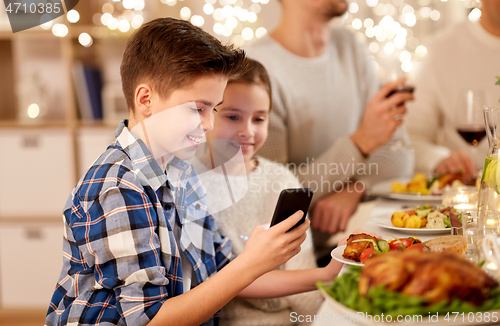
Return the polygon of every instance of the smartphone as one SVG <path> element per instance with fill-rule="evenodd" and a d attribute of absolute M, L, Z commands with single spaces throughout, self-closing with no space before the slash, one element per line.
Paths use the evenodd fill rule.
<path fill-rule="evenodd" d="M 390 97 L 392 95 L 397 92 L 408 92 L 413 93 L 415 88 L 416 87 L 411 86 L 407 86 L 401 85 L 393 89 L 386 97 Z"/>
<path fill-rule="evenodd" d="M 312 189 L 308 188 L 291 188 L 281 191 L 273 216 L 270 226 L 275 225 L 286 219 L 292 215 L 296 212 L 300 210 L 304 212 L 304 215 L 300 221 L 290 229 L 287 232 L 297 227 L 301 224 L 305 222 L 306 215 L 308 211 L 313 195 Z"/>

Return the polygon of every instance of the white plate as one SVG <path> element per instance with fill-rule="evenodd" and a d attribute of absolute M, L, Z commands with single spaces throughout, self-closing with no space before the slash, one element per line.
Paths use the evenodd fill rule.
<path fill-rule="evenodd" d="M 426 234 L 430 235 L 439 234 L 451 234 L 451 228 L 437 229 L 433 229 L 421 228 L 417 229 L 413 228 L 407 228 L 397 227 L 392 224 L 390 215 L 384 214 L 385 215 L 380 215 L 373 218 L 375 223 L 379 226 L 388 229 L 395 230 L 406 233 L 415 234 L 425 235 Z"/>
<path fill-rule="evenodd" d="M 375 184 L 372 188 L 370 194 L 372 195 L 384 197 L 393 199 L 411 201 L 442 201 L 442 195 L 425 195 L 405 193 L 393 193 L 391 190 L 391 186 L 392 182 L 396 181 L 401 183 L 406 184 L 411 180 L 409 179 L 397 179 L 393 180 L 390 180 Z"/>
<path fill-rule="evenodd" d="M 359 266 L 364 266 L 364 264 L 360 262 L 358 262 L 348 259 L 344 258 L 342 255 L 346 247 L 346 245 L 341 245 L 343 246 L 339 246 L 332 250 L 331 253 L 332 258 L 333 258 L 338 261 L 345 264 Z"/>
<path fill-rule="evenodd" d="M 412 321 L 402 322 L 397 322 L 395 316 L 392 322 L 387 322 L 387 317 L 382 321 L 380 320 L 377 322 L 373 315 L 371 318 L 366 318 L 366 312 L 362 315 L 356 311 L 343 305 L 334 299 L 324 290 L 320 288 L 320 291 L 324 298 L 327 304 L 327 308 L 319 315 L 326 317 L 320 321 L 322 321 L 321 325 L 346 325 L 348 320 L 352 322 L 352 325 L 367 326 L 378 326 L 385 325 L 389 326 L 393 325 L 416 326 L 428 326 L 445 325 L 456 326 L 489 325 L 498 325 L 498 321 L 493 321 L 491 317 L 488 322 L 483 321 L 479 322 L 479 316 L 483 316 L 484 318 L 486 312 L 482 312 L 481 315 L 473 315 L 472 321 L 468 321 L 468 314 L 465 312 L 463 320 L 461 315 L 454 320 L 456 314 L 450 313 L 450 320 L 445 320 L 444 316 L 440 313 L 438 318 L 430 320 L 428 315 L 423 315 L 420 320 L 410 315 L 413 319 Z M 488 310 L 490 318 L 494 312 L 494 316 L 500 316 L 500 310 L 494 310 L 489 312 Z M 346 321 L 345 323 L 340 324 L 340 321 Z"/>

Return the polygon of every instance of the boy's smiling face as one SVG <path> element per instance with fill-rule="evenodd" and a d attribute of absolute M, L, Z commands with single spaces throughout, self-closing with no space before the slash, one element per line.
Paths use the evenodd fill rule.
<path fill-rule="evenodd" d="M 233 141 L 227 146 L 240 147 L 246 164 L 250 164 L 252 158 L 264 143 L 267 137 L 268 131 L 268 122 L 270 106 L 270 99 L 266 90 L 262 85 L 258 84 L 233 83 L 227 86 L 224 95 L 224 103 L 217 109 L 218 111 L 215 121 L 215 127 L 213 131 L 207 133 L 207 139 L 228 139 Z M 234 152 L 234 149 L 230 150 L 228 148 L 228 152 Z"/>
<path fill-rule="evenodd" d="M 187 87 L 176 89 L 166 99 L 162 99 L 150 86 L 144 84 L 137 86 L 136 97 L 136 110 L 129 124 L 129 128 L 145 126 L 146 133 L 143 141 L 151 145 L 153 157 L 158 158 L 172 154 L 184 160 L 191 159 L 205 136 L 205 133 L 213 129 L 214 110 L 222 101 L 223 93 L 228 80 L 225 76 L 212 75 L 199 77 Z"/>

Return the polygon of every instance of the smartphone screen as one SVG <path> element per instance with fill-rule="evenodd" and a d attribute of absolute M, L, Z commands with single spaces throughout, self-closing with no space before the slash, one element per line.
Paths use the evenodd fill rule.
<path fill-rule="evenodd" d="M 313 196 L 313 191 L 309 188 L 290 188 L 282 191 L 280 194 L 273 216 L 271 223 L 271 226 L 275 225 L 286 219 L 292 215 L 296 212 L 300 210 L 304 212 L 304 215 L 300 221 L 288 231 L 292 230 L 304 222 Z"/>

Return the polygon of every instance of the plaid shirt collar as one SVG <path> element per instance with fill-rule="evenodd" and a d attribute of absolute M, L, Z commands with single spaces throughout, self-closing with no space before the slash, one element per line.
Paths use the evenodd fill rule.
<path fill-rule="evenodd" d="M 142 181 L 149 185 L 156 191 L 164 184 L 168 181 L 167 177 L 165 173 L 153 157 L 146 144 L 128 129 L 128 120 L 126 119 L 121 121 L 119 126 L 115 133 L 117 142 L 123 149 L 132 161 L 134 165 L 138 167 L 138 171 L 134 171 Z M 176 157 L 172 157 L 167 164 L 167 170 L 174 168 L 187 173 L 191 167 L 188 163 Z"/>

